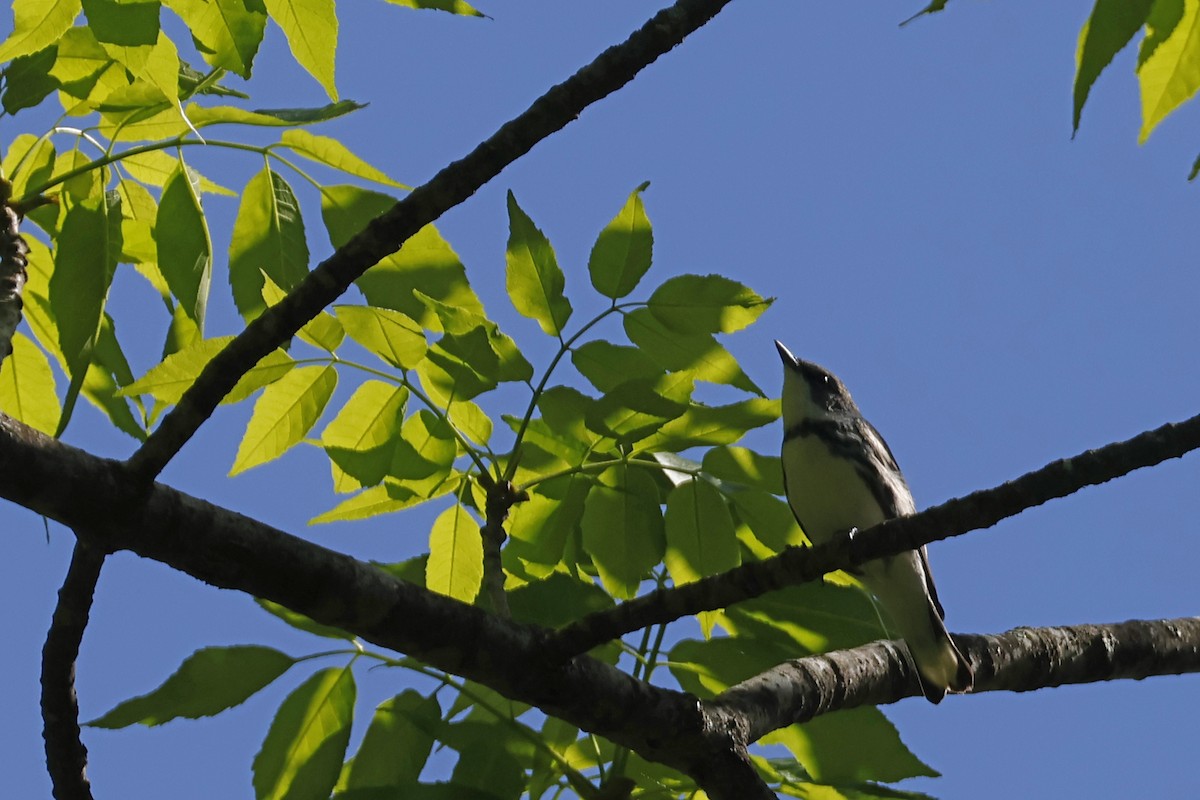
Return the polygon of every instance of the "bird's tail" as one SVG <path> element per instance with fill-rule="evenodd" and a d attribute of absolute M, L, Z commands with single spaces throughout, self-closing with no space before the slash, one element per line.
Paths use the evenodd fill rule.
<path fill-rule="evenodd" d="M 919 674 L 923 695 L 932 703 L 939 703 L 947 692 L 960 693 L 970 691 L 973 685 L 973 669 L 951 638 L 937 609 L 931 603 L 929 607 L 930 623 L 925 633 L 910 633 L 905 635 L 905 640 Z"/>

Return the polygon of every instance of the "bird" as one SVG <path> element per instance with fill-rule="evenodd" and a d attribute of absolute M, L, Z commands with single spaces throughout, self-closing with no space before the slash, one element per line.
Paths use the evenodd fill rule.
<path fill-rule="evenodd" d="M 809 540 L 817 545 L 845 533 L 868 528 L 886 520 L 913 514 L 916 510 L 912 494 L 886 441 L 864 417 L 841 380 L 823 367 L 794 356 L 779 340 L 774 341 L 784 366 L 781 407 L 784 430 L 781 456 L 786 498 L 797 521 Z M 918 674 L 923 694 L 931 703 L 939 703 L 948 692 L 961 693 L 972 690 L 973 669 L 948 633 L 930 569 L 926 547 L 867 562 L 852 572 L 884 607 L 908 649 Z"/>

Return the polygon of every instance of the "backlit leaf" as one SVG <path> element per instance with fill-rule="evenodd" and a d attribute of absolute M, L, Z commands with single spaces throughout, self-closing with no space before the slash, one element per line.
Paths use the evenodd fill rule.
<path fill-rule="evenodd" d="M 426 355 L 427 343 L 424 332 L 419 324 L 405 314 L 391 309 L 366 306 L 336 306 L 334 312 L 349 336 L 369 351 L 396 367 L 403 369 L 410 369 L 418 365 Z"/>
<path fill-rule="evenodd" d="M 426 570 L 426 587 L 434 591 L 468 603 L 473 602 L 481 586 L 483 575 L 483 548 L 479 524 L 461 503 L 457 503 L 438 516 L 433 525 L 430 538 L 430 555 Z"/>
<path fill-rule="evenodd" d="M 164 186 L 155 225 L 159 267 L 172 293 L 189 317 L 203 330 L 212 269 L 212 245 L 199 198 L 182 164 Z"/>
<path fill-rule="evenodd" d="M 608 470 L 601 477 L 602 482 L 592 487 L 587 496 L 581 521 L 584 547 L 595 565 L 605 588 L 617 599 L 630 599 L 637 594 L 641 582 L 647 578 L 652 567 L 662 559 L 665 547 L 663 523 L 656 487 L 648 472 L 642 469 L 623 465 Z"/>
<path fill-rule="evenodd" d="M 627 296 L 637 285 L 652 264 L 653 234 L 642 200 L 642 193 L 650 184 L 646 182 L 637 187 L 631 194 L 622 210 L 608 224 L 600 234 L 591 252 L 588 266 L 592 284 L 600 294 L 615 300 Z"/>
<path fill-rule="evenodd" d="M 229 277 L 237 309 L 247 321 L 260 315 L 265 308 L 263 296 L 264 274 L 281 290 L 290 291 L 308 274 L 309 254 L 300 206 L 291 188 L 282 176 L 267 167 L 251 178 L 242 193 L 229 248 Z"/>
<path fill-rule="evenodd" d="M 333 366 L 324 366 L 298 367 L 267 387 L 256 404 L 229 475 L 233 475 L 277 458 L 301 440 L 318 420 L 337 384 L 337 373 Z"/>
<path fill-rule="evenodd" d="M 337 46 L 338 21 L 333 0 L 264 0 L 267 12 L 283 31 L 295 60 L 319 82 L 331 100 L 337 101 L 338 96 L 334 81 L 335 55 Z"/>
<path fill-rule="evenodd" d="M 670 330 L 689 334 L 732 333 L 753 323 L 774 301 L 762 297 L 743 285 L 719 275 L 680 275 L 667 280 L 653 292 L 648 302 L 648 308 L 657 320 Z"/>
<path fill-rule="evenodd" d="M 509 222 L 509 235 L 506 253 L 506 290 L 518 312 L 537 321 L 544 332 L 554 336 L 559 336 L 570 317 L 572 309 L 564 294 L 565 280 L 550 242 L 518 205 L 511 191 L 507 195 Z"/>
<path fill-rule="evenodd" d="M 14 332 L 12 339 L 12 353 L 4 360 L 0 373 L 0 410 L 12 417 L 51 436 L 57 430 L 61 409 L 57 395 L 53 371 L 45 354 L 21 332 Z"/>
<path fill-rule="evenodd" d="M 284 700 L 253 763 L 253 783 L 257 800 L 328 800 L 340 773 L 351 731 L 356 690 L 352 670 L 348 667 L 323 669 L 307 680 Z"/>

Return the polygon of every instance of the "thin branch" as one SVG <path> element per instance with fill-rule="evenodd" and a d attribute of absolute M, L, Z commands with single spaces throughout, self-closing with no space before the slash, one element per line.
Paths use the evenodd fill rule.
<path fill-rule="evenodd" d="M 206 366 L 195 383 L 129 460 L 132 471 L 146 483 L 156 477 L 245 373 L 343 293 L 368 268 L 395 251 L 412 235 L 464 200 L 543 139 L 566 126 L 587 107 L 630 82 L 635 75 L 717 14 L 730 0 L 682 0 L 659 13 L 621 44 L 610 48 L 563 83 L 552 88 L 523 113 L 506 124 L 464 158 L 445 167 L 427 183 L 415 189 L 312 271 L 285 299 L 259 316 Z"/>
<path fill-rule="evenodd" d="M 811 548 L 791 548 L 765 561 L 747 563 L 735 569 L 682 586 L 657 591 L 588 616 L 562 628 L 548 644 L 547 659 L 565 659 L 650 625 L 664 623 L 703 611 L 723 608 L 783 587 L 821 579 L 823 575 L 993 525 L 1020 512 L 1073 493 L 1085 487 L 1107 482 L 1140 468 L 1152 466 L 1200 448 L 1200 415 L 1179 423 L 1171 423 L 1129 439 L 1054 462 L 1007 483 L 943 503 L 914 515 L 890 520 L 853 535 L 845 535 Z"/>
<path fill-rule="evenodd" d="M 105 555 L 80 538 L 76 544 L 68 571 L 62 586 L 43 650 L 41 681 L 42 689 L 41 702 L 46 759 L 54 796 L 58 800 L 91 800 L 92 795 L 86 771 L 87 751 L 81 739 L 75 685 L 75 667 L 83 635 L 88 622 L 93 596 Z"/>
<path fill-rule="evenodd" d="M 1024 692 L 1063 685 L 1200 672 L 1200 618 L 1036 628 L 1020 628 L 998 635 L 955 635 L 955 641 L 976 670 L 973 694 L 990 691 Z M 789 661 L 731 688 L 706 704 L 706 712 L 741 730 L 749 743 L 772 731 L 813 718 L 823 713 L 866 705 L 882 705 L 921 694 L 920 685 L 899 641 L 880 641 L 856 648 Z"/>

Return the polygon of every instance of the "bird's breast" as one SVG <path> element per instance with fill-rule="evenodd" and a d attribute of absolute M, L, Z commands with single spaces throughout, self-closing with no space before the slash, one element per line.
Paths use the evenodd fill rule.
<path fill-rule="evenodd" d="M 812 434 L 788 438 L 781 451 L 788 500 L 797 519 L 808 538 L 815 543 L 827 541 L 834 535 L 852 528 L 864 529 L 880 522 L 885 518 L 879 504 L 868 485 L 850 460 L 834 456 L 822 440 Z"/>

